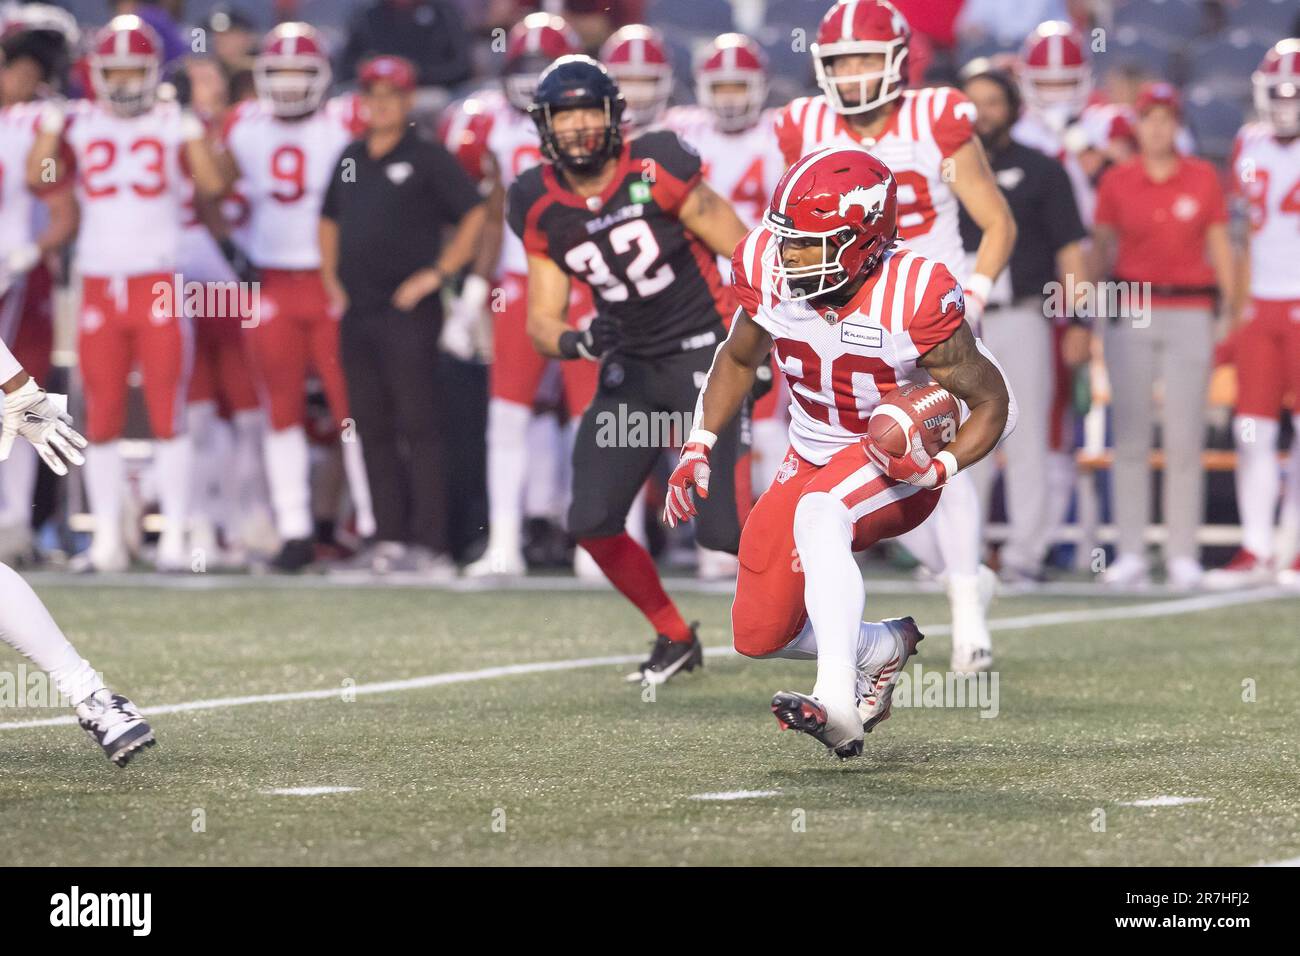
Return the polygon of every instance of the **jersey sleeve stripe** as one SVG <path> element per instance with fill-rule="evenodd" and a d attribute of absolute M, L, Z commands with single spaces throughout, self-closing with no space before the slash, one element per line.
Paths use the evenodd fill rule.
<path fill-rule="evenodd" d="M 923 298 L 928 287 L 935 264 L 934 260 L 927 259 L 923 261 L 913 284 L 916 295 Z M 913 312 L 903 317 L 904 329 L 909 326 L 915 313 Z"/>

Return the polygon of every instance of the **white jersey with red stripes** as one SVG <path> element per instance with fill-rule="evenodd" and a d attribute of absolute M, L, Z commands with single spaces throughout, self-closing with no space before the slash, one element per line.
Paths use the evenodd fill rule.
<path fill-rule="evenodd" d="M 232 113 L 223 137 L 240 173 L 243 192 L 250 206 L 250 216 L 246 253 L 257 267 L 288 270 L 307 270 L 319 268 L 318 219 L 323 196 L 344 148 L 360 133 L 357 99 L 350 95 L 329 100 L 310 116 L 295 120 L 279 119 L 263 102 L 242 102 Z"/>
<path fill-rule="evenodd" d="M 27 184 L 26 169 L 27 159 L 36 137 L 36 126 L 41 106 L 40 102 L 10 106 L 0 110 L 0 250 L 8 251 L 33 241 L 38 227 L 39 203 Z"/>
<path fill-rule="evenodd" d="M 711 188 L 730 203 L 747 228 L 757 225 L 786 166 L 776 135 L 777 110 L 764 111 L 753 126 L 739 132 L 727 132 L 720 129 L 713 113 L 703 107 L 685 105 L 669 108 L 663 126 L 673 131 L 699 154 L 703 162 L 703 177 Z"/>
<path fill-rule="evenodd" d="M 788 291 L 774 270 L 779 242 L 762 225 L 750 231 L 733 256 L 733 285 L 741 305 L 772 338 L 777 362 L 791 389 L 789 440 L 797 453 L 815 465 L 825 464 L 837 451 L 863 438 L 871 413 L 887 393 L 902 384 L 932 382 L 929 373 L 918 365 L 919 357 L 951 336 L 965 320 L 963 290 L 945 264 L 919 255 L 904 247 L 895 247 L 843 308 L 833 309 L 788 299 Z"/>
<path fill-rule="evenodd" d="M 1250 245 L 1250 294 L 1256 298 L 1271 300 L 1300 300 L 1300 137 L 1285 143 L 1278 140 L 1264 123 L 1249 123 L 1241 129 L 1236 138 L 1232 155 L 1233 189 L 1249 203 Z"/>
<path fill-rule="evenodd" d="M 956 275 L 965 277 L 965 256 L 959 230 L 958 201 L 949 184 L 953 175 L 944 162 L 974 136 L 975 107 L 960 91 L 947 87 L 905 90 L 896 102 L 887 127 L 875 138 L 857 136 L 823 95 L 795 99 L 783 109 L 777 122 L 777 136 L 787 166 L 820 147 L 846 145 L 865 148 L 891 169 L 898 186 L 898 222 L 901 241 L 914 252 L 947 265 Z"/>
<path fill-rule="evenodd" d="M 173 102 L 158 103 L 141 116 L 121 117 L 96 102 L 82 100 L 70 102 L 63 138 L 76 169 L 76 194 L 81 212 L 75 257 L 78 271 L 85 276 L 118 277 L 175 271 L 185 202 L 190 188 L 182 160 L 183 139 L 180 107 Z"/>
<path fill-rule="evenodd" d="M 474 94 L 450 109 L 443 133 L 445 145 L 477 181 L 499 177 L 503 189 L 507 189 L 521 173 L 541 163 L 540 143 L 535 124 L 527 114 L 515 108 L 499 90 L 485 90 Z M 527 274 L 527 256 L 521 241 L 510 229 L 504 229 L 497 272 L 523 275 Z"/>

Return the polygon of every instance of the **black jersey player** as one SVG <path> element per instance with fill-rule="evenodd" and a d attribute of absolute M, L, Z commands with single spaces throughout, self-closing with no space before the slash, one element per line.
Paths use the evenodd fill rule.
<path fill-rule="evenodd" d="M 702 662 L 699 639 L 664 591 L 651 556 L 624 531 L 628 510 L 663 450 L 666 431 L 684 440 L 701 383 L 725 334 L 726 307 L 715 255 L 730 255 L 746 231 L 732 209 L 701 180 L 701 160 L 671 132 L 654 130 L 625 143 L 622 134 L 623 99 L 615 82 L 595 60 L 575 55 L 557 59 L 539 78 L 531 113 L 539 131 L 544 163 L 521 174 L 509 190 L 506 216 L 528 252 L 528 331 L 539 351 L 551 357 L 600 360 L 599 390 L 581 420 L 573 456 L 573 491 L 568 528 L 615 586 L 645 615 L 658 633 L 653 653 L 630 678 L 659 683 Z M 725 431 L 713 437 L 713 461 L 722 460 L 700 513 L 696 539 L 706 548 L 735 553 L 750 497 L 741 462 L 740 418 Z M 565 320 L 571 278 L 588 283 L 595 293 L 597 316 L 585 331 L 572 330 Z"/>

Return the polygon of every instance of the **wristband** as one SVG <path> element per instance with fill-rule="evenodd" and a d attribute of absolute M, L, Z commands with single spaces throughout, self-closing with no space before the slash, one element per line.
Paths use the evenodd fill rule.
<path fill-rule="evenodd" d="M 559 336 L 557 347 L 560 357 L 566 360 L 574 360 L 581 359 L 596 360 L 597 356 L 592 355 L 587 349 L 584 340 L 584 333 L 573 330 L 567 330 Z"/>
<path fill-rule="evenodd" d="M 488 280 L 482 276 L 475 274 L 469 274 L 462 283 L 460 299 L 463 307 L 472 314 L 476 314 L 482 311 L 486 304 L 490 289 Z"/>
<path fill-rule="evenodd" d="M 945 470 L 945 483 L 953 478 L 959 472 L 959 466 L 955 457 L 952 453 L 946 450 L 941 450 L 932 457 L 934 461 L 942 463 Z"/>
<path fill-rule="evenodd" d="M 965 285 L 965 294 L 978 300 L 980 305 L 986 304 L 992 291 L 993 280 L 986 275 L 975 273 L 969 279 Z"/>
<path fill-rule="evenodd" d="M 62 103 L 52 101 L 46 103 L 40 112 L 38 120 L 38 129 L 42 134 L 59 135 L 63 132 L 66 124 L 66 115 Z"/>
<path fill-rule="evenodd" d="M 688 436 L 684 445 L 697 444 L 704 446 L 708 450 L 712 450 L 717 440 L 718 436 L 713 432 L 700 428 L 694 428 Z"/>

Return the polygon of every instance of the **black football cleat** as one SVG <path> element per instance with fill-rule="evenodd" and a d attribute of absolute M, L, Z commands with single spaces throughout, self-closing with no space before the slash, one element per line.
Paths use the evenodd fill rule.
<path fill-rule="evenodd" d="M 119 767 L 125 767 L 137 750 L 152 746 L 156 743 L 153 732 L 136 706 L 128 699 L 107 689 L 101 689 L 76 706 L 76 713 L 80 725 L 103 750 L 110 761 Z"/>
<path fill-rule="evenodd" d="M 288 539 L 283 544 L 278 554 L 270 561 L 269 565 L 272 570 L 282 573 L 299 573 L 315 561 L 315 544 L 310 538 Z"/>
<path fill-rule="evenodd" d="M 825 707 L 815 698 L 794 692 L 777 692 L 772 701 L 771 708 L 783 730 L 789 729 L 809 735 L 825 746 L 839 759 L 848 759 L 859 756 L 863 749 L 863 740 L 857 739 L 837 747 L 833 746 L 826 737 L 828 717 Z"/>
<path fill-rule="evenodd" d="M 703 665 L 703 649 L 696 632 L 699 622 L 693 622 L 690 627 L 691 637 L 688 642 L 673 642 L 664 634 L 657 635 L 650 657 L 640 665 L 637 670 L 627 675 L 626 680 L 630 682 L 654 684 L 664 684 L 680 671 L 690 672 Z"/>

